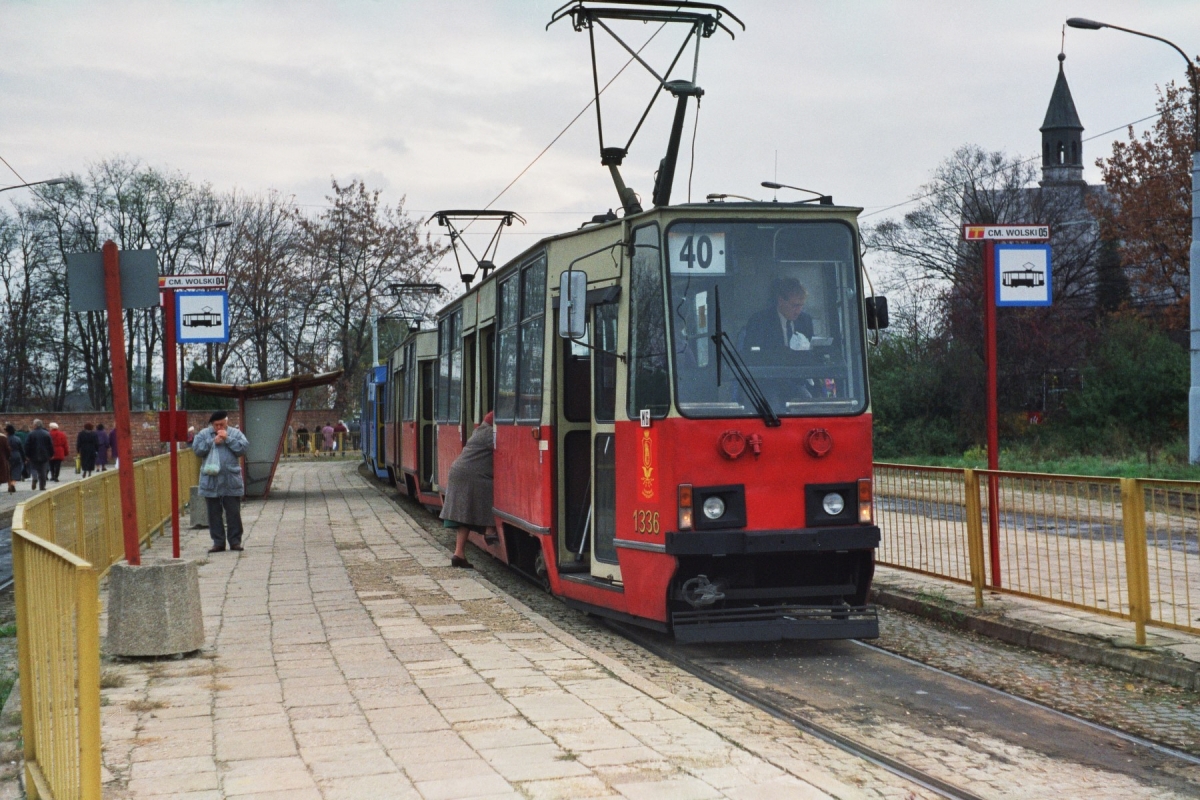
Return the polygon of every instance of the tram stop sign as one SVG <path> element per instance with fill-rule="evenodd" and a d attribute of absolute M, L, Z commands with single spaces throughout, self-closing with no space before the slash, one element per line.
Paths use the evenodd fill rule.
<path fill-rule="evenodd" d="M 181 344 L 190 343 L 227 343 L 230 337 L 228 293 L 223 291 L 177 291 L 175 295 L 176 309 L 176 341 Z"/>
<path fill-rule="evenodd" d="M 996 303 L 997 307 L 1022 306 L 1048 306 L 1052 304 L 1051 252 L 1049 244 L 996 244 L 995 249 L 995 269 Z"/>

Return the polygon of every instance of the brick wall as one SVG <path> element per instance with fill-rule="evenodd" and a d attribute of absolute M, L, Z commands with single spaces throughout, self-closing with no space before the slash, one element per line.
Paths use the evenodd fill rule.
<path fill-rule="evenodd" d="M 71 457 L 75 455 L 75 439 L 85 423 L 104 424 L 107 430 L 115 426 L 112 412 L 66 412 L 6 413 L 0 412 L 0 425 L 11 423 L 18 430 L 31 430 L 33 419 L 41 419 L 48 429 L 50 422 L 56 422 L 69 439 Z M 166 444 L 159 441 L 158 412 L 134 412 L 131 416 L 131 426 L 133 453 L 136 459 L 166 452 Z M 316 425 L 328 422 L 336 425 L 339 418 L 333 410 L 294 410 L 290 422 L 294 430 L 303 426 L 313 431 Z M 212 411 L 188 411 L 189 424 L 199 430 L 207 425 Z M 231 409 L 229 416 L 231 424 L 240 427 L 240 413 Z"/>

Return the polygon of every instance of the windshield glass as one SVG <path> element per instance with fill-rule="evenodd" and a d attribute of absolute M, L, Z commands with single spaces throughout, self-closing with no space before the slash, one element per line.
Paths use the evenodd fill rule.
<path fill-rule="evenodd" d="M 673 224 L 666 233 L 670 295 L 669 302 L 678 404 L 682 415 L 694 417 L 760 416 L 752 400 L 755 389 L 739 382 L 729 361 L 739 356 L 767 402 L 779 417 L 861 413 L 866 408 L 866 383 L 860 315 L 861 302 L 851 226 L 837 222 L 682 222 Z M 725 354 L 718 378 L 720 348 L 736 351 Z"/>

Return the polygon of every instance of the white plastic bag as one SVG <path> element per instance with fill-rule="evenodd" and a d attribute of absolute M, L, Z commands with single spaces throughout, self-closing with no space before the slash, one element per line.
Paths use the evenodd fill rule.
<path fill-rule="evenodd" d="M 220 459 L 215 443 L 201 467 L 201 474 L 209 476 L 214 476 L 219 475 L 221 468 Z"/>

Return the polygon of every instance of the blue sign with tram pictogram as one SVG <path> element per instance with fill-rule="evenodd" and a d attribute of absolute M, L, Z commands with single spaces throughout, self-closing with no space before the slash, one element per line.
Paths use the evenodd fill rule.
<path fill-rule="evenodd" d="M 175 293 L 176 311 L 176 339 L 178 343 L 227 343 L 230 337 L 228 292 L 220 291 L 179 291 Z"/>
<path fill-rule="evenodd" d="M 1001 307 L 1010 306 L 1048 306 L 1052 304 L 1051 254 L 1050 244 L 995 244 L 995 267 L 996 305 Z"/>

